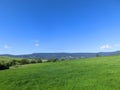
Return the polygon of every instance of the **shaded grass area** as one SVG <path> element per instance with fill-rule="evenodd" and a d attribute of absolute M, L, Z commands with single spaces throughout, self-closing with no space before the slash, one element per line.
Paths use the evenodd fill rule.
<path fill-rule="evenodd" d="M 6 57 L 2 57 L 1 55 L 0 60 L 0 70 L 10 69 L 8 68 L 15 66 L 13 67 L 17 67 L 21 65 L 29 64 L 42 63 L 43 62 L 42 59 L 39 58 L 35 59 L 23 58 L 16 58 Z M 44 62 L 45 62 L 45 61 L 44 60 Z"/>
<path fill-rule="evenodd" d="M 17 68 L 12 68 L 8 70 L 0 71 L 0 90 L 120 90 L 120 56 L 110 56 L 108 57 L 101 57 L 84 59 L 76 60 L 65 61 L 61 62 L 49 63 L 33 64 L 25 65 L 22 66 Z"/>

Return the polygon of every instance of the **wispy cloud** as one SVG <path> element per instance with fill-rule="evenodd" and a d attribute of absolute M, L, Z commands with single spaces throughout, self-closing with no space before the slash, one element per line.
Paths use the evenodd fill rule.
<path fill-rule="evenodd" d="M 12 47 L 6 44 L 2 47 L 5 49 L 10 49 Z"/>
<path fill-rule="evenodd" d="M 32 40 L 32 42 L 33 42 L 35 47 L 39 47 L 40 46 L 39 41 L 40 40 Z"/>
<path fill-rule="evenodd" d="M 37 43 L 33 44 L 37 47 L 39 46 L 39 43 Z"/>
<path fill-rule="evenodd" d="M 108 49 L 112 48 L 112 46 L 107 44 L 106 45 L 102 45 L 100 48 L 101 50 L 104 49 Z"/>
<path fill-rule="evenodd" d="M 116 48 L 120 48 L 120 43 L 116 43 L 118 44 L 112 44 L 110 45 L 108 44 L 100 46 L 100 48 L 101 50 L 106 49 L 111 49 L 112 47 L 112 49 Z"/>

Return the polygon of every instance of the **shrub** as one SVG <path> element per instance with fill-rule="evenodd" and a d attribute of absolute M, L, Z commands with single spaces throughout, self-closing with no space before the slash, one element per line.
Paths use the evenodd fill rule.
<path fill-rule="evenodd" d="M 54 62 L 58 61 L 58 58 L 51 58 L 53 59 L 49 59 L 48 62 Z"/>
<path fill-rule="evenodd" d="M 31 60 L 30 63 L 32 64 L 37 63 L 36 60 Z"/>
<path fill-rule="evenodd" d="M 15 60 L 13 60 L 9 62 L 9 66 L 15 66 L 16 65 L 18 61 L 14 59 Z"/>
<path fill-rule="evenodd" d="M 96 57 L 100 57 L 100 55 L 98 54 L 96 54 Z"/>
<path fill-rule="evenodd" d="M 61 61 L 65 61 L 65 59 L 60 59 Z"/>
<path fill-rule="evenodd" d="M 50 58 L 49 60 L 45 61 L 47 62 L 51 62 Z"/>
<path fill-rule="evenodd" d="M 38 58 L 37 63 L 42 63 L 42 61 L 43 60 L 39 59 Z"/>
<path fill-rule="evenodd" d="M 31 63 L 42 63 L 42 60 L 40 59 L 34 59 L 29 62 Z"/>
<path fill-rule="evenodd" d="M 0 70 L 2 70 L 9 69 L 9 63 L 0 63 Z"/>
<path fill-rule="evenodd" d="M 21 61 L 20 59 L 20 63 L 21 65 L 28 64 L 30 63 L 28 59 L 22 59 Z"/>

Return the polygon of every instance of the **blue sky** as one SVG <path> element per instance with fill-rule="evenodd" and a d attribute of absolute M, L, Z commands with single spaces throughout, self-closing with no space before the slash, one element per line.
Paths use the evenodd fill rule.
<path fill-rule="evenodd" d="M 0 54 L 24 54 L 42 52 L 102 52 L 120 50 L 120 1 L 118 0 L 0 0 Z"/>

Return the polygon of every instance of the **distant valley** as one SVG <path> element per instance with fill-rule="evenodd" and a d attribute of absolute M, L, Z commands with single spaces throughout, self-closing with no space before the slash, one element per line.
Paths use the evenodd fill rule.
<path fill-rule="evenodd" d="M 6 56 L 20 58 L 40 58 L 45 59 L 56 58 L 60 59 L 61 58 L 66 58 L 64 59 L 71 58 L 83 58 L 96 57 L 97 55 L 101 56 L 105 56 L 116 55 L 120 54 L 120 51 L 116 51 L 114 52 L 106 52 L 92 53 L 35 53 L 31 54 L 19 55 L 3 54 L 0 55 L 1 56 Z"/>

